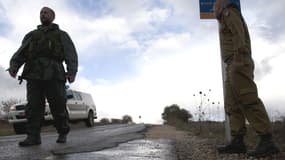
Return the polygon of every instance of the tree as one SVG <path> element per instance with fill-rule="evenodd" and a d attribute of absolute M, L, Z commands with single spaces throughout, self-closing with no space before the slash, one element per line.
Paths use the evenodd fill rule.
<path fill-rule="evenodd" d="M 112 118 L 111 121 L 112 124 L 118 124 L 122 123 L 122 120 L 120 119 Z"/>
<path fill-rule="evenodd" d="M 182 121 L 184 122 L 188 122 L 189 120 L 190 118 L 191 120 L 192 116 L 187 110 L 183 109 L 181 109 L 180 112 L 179 116 Z"/>
<path fill-rule="evenodd" d="M 124 115 L 122 118 L 122 123 L 132 123 L 133 121 L 131 116 L 129 115 Z"/>
<path fill-rule="evenodd" d="M 4 112 L 7 113 L 12 105 L 16 104 L 22 101 L 14 98 L 10 98 L 10 99 L 3 101 L 1 101 L 1 102 L 3 109 Z"/>
<path fill-rule="evenodd" d="M 102 118 L 100 121 L 100 123 L 105 124 L 109 124 L 110 122 L 111 121 L 107 118 Z"/>
<path fill-rule="evenodd" d="M 173 104 L 169 106 L 167 106 L 164 108 L 164 112 L 162 114 L 162 119 L 167 123 L 171 124 L 178 120 L 183 121 L 181 122 L 185 122 L 187 123 L 192 116 L 188 111 L 182 108 L 181 110 L 180 108 L 177 104 Z"/>

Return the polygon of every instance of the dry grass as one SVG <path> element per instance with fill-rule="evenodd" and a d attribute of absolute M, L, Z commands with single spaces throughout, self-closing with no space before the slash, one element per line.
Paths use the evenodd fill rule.
<path fill-rule="evenodd" d="M 283 152 L 285 152 L 285 119 L 283 119 L 283 122 L 277 122 L 273 124 L 273 131 L 274 137 L 278 145 L 279 145 Z"/>
<path fill-rule="evenodd" d="M 175 127 L 167 125 L 153 125 L 153 126 L 148 128 L 147 132 L 145 133 L 145 137 L 148 139 L 167 139 L 180 140 L 187 136 L 186 132 L 180 131 L 178 131 Z"/>
<path fill-rule="evenodd" d="M 14 134 L 14 131 L 12 125 L 10 124 L 6 121 L 0 120 L 0 136 L 5 136 Z"/>
<path fill-rule="evenodd" d="M 187 124 L 188 123 L 177 122 L 177 123 L 173 125 L 180 129 L 188 131 L 189 134 L 192 135 L 198 136 L 202 138 L 208 138 L 214 140 L 217 144 L 221 144 L 225 143 L 225 132 L 224 123 L 220 122 L 200 122 L 202 123 L 196 122 L 191 122 Z M 279 122 L 281 121 L 273 123 L 272 122 L 273 129 L 273 133 L 274 139 L 276 143 L 280 148 L 282 152 L 285 152 L 285 121 Z M 247 134 L 245 138 L 245 141 L 249 148 L 253 148 L 256 145 L 257 139 L 256 133 L 254 131 L 250 126 L 247 126 Z"/>

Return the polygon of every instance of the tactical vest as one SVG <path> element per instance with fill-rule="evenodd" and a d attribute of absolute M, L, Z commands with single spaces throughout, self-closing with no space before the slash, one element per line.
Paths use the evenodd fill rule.
<path fill-rule="evenodd" d="M 46 32 L 43 31 L 38 29 L 39 30 L 36 30 L 32 33 L 31 40 L 28 47 L 25 57 L 29 60 L 35 59 L 41 57 L 46 57 L 62 62 L 64 58 L 63 46 L 61 42 L 61 34 L 59 30 L 50 30 Z"/>

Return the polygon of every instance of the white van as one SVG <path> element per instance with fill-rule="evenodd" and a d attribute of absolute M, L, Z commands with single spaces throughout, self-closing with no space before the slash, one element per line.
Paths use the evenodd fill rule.
<path fill-rule="evenodd" d="M 97 119 L 96 107 L 93 100 L 91 95 L 87 93 L 82 92 L 69 89 L 66 91 L 67 97 L 67 109 L 70 123 L 71 122 L 81 121 L 83 120 L 88 128 L 94 126 L 94 119 Z M 13 124 L 14 130 L 16 134 L 21 134 L 26 132 L 26 124 L 27 120 L 25 114 L 25 107 L 27 103 L 28 102 L 23 102 L 14 105 L 10 107 L 10 109 L 8 113 L 8 119 L 9 123 Z M 49 104 L 47 102 L 46 104 L 44 117 L 45 121 L 52 121 L 53 119 L 49 108 Z"/>

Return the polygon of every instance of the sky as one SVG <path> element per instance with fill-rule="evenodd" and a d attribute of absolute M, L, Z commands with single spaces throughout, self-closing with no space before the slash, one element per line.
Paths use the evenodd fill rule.
<path fill-rule="evenodd" d="M 199 0 L 193 0 L 62 0 L 0 0 L 0 91 L 0 101 L 12 98 L 25 100 L 26 92 L 25 83 L 19 85 L 17 80 L 11 78 L 5 70 L 9 67 L 9 61 L 11 57 L 19 47 L 25 34 L 33 30 L 40 24 L 39 15 L 40 10 L 44 5 L 53 8 L 56 13 L 55 23 L 59 24 L 60 28 L 68 33 L 72 39 L 77 49 L 79 60 L 79 69 L 75 83 L 70 84 L 70 88 L 84 92 L 91 93 L 97 108 L 98 118 L 120 118 L 127 114 L 131 116 L 135 122 L 154 123 L 162 123 L 161 115 L 165 107 L 176 103 L 182 108 L 186 109 L 197 118 L 197 107 L 202 100 L 203 109 L 206 113 L 205 118 L 223 120 L 223 88 L 218 30 L 218 23 L 214 20 L 201 20 L 199 16 Z M 285 76 L 284 72 L 285 64 L 285 21 L 283 21 L 285 0 L 274 0 L 273 4 L 265 0 L 241 0 L 241 9 L 248 26 L 251 37 L 252 49 L 252 56 L 255 61 L 255 80 L 258 87 L 259 96 L 263 101 L 271 118 L 278 116 L 285 115 L 285 84 Z M 199 97 L 200 90 L 206 96 Z"/>

